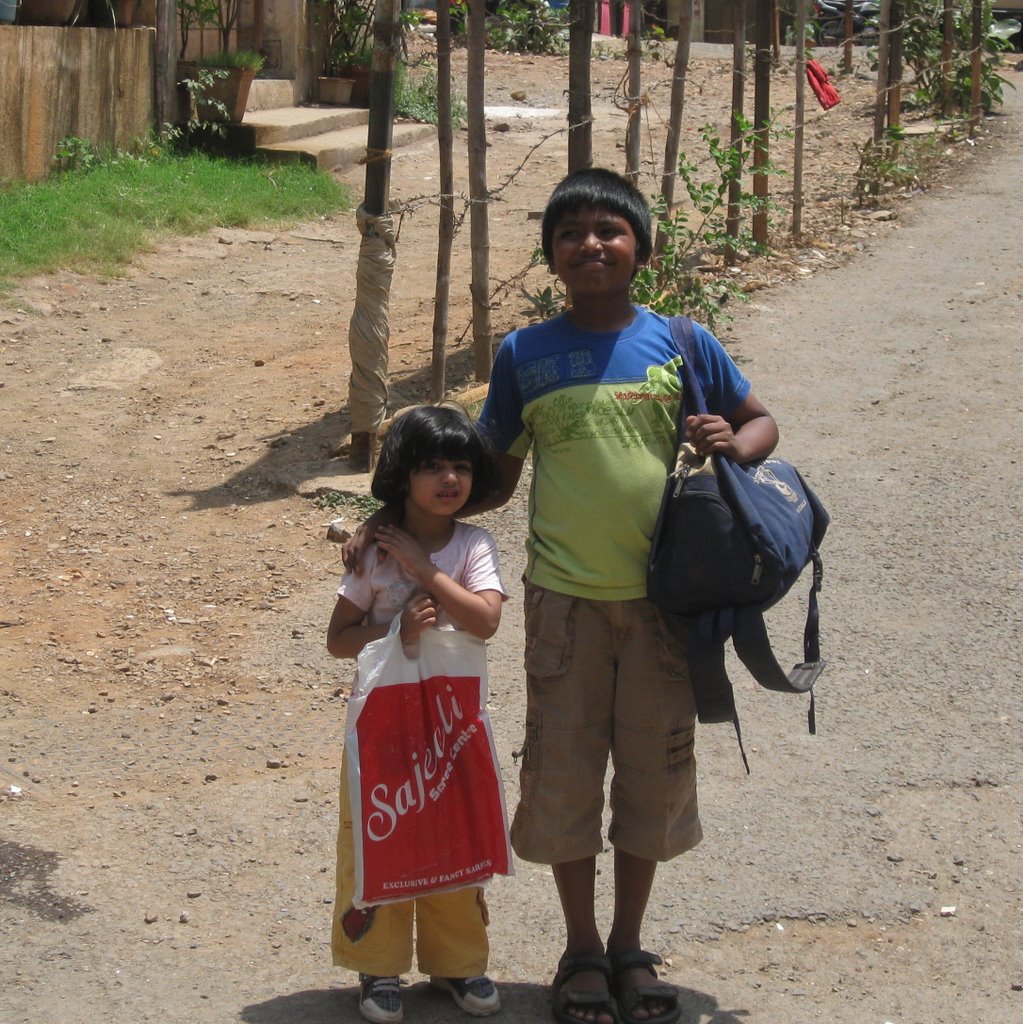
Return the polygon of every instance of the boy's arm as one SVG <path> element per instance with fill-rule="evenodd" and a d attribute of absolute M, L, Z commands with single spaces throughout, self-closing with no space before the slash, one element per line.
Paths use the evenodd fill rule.
<path fill-rule="evenodd" d="M 367 644 L 386 635 L 389 628 L 389 623 L 371 625 L 366 622 L 366 613 L 346 597 L 338 596 L 327 631 L 327 646 L 329 653 L 338 658 L 355 658 Z"/>
<path fill-rule="evenodd" d="M 741 465 L 769 456 L 777 444 L 779 435 L 776 422 L 764 405 L 750 392 L 727 418 L 712 414 L 688 417 L 686 423 L 686 438 L 692 443 L 698 454 L 708 456 L 714 452 L 725 454 Z"/>
<path fill-rule="evenodd" d="M 501 507 L 507 503 L 514 493 L 521 476 L 524 460 L 503 452 L 498 452 L 495 456 L 500 482 L 500 486 L 496 492 L 487 498 L 473 504 L 463 507 L 457 514 L 459 519 Z"/>
<path fill-rule="evenodd" d="M 361 559 L 363 554 L 370 545 L 375 540 L 377 531 L 381 526 L 398 524 L 399 520 L 397 512 L 386 505 L 380 507 L 358 526 L 351 537 L 342 546 L 342 561 L 345 569 L 357 573 L 361 571 Z"/>

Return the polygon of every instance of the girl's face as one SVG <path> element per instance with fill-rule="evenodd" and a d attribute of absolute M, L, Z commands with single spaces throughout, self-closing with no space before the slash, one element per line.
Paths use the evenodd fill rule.
<path fill-rule="evenodd" d="M 551 241 L 554 271 L 564 284 L 574 303 L 584 296 L 627 291 L 638 264 L 636 234 L 627 219 L 602 207 L 584 207 L 568 212 L 555 224 Z"/>
<path fill-rule="evenodd" d="M 473 466 L 469 459 L 448 459 L 438 456 L 425 461 L 410 473 L 407 501 L 423 512 L 440 516 L 452 516 L 468 502 L 473 482 Z"/>

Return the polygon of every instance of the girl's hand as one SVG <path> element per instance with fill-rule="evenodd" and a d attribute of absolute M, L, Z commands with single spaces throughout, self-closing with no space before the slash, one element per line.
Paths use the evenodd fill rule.
<path fill-rule="evenodd" d="M 737 454 L 734 431 L 730 422 L 719 415 L 703 414 L 696 416 L 689 416 L 686 420 L 686 438 L 693 446 L 699 455 L 707 457 L 716 451 L 735 458 Z"/>
<path fill-rule="evenodd" d="M 398 526 L 382 525 L 376 531 L 376 542 L 380 550 L 395 558 L 406 571 L 422 582 L 427 574 L 433 574 L 435 567 L 422 547 L 412 536 Z"/>
<path fill-rule="evenodd" d="M 425 630 L 436 625 L 438 610 L 436 603 L 430 595 L 423 593 L 413 595 L 404 607 L 401 617 L 400 635 L 403 644 L 408 644 L 417 640 Z"/>

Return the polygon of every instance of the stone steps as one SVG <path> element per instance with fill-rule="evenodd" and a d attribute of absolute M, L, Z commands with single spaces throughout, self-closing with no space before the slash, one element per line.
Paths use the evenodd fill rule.
<path fill-rule="evenodd" d="M 365 155 L 367 143 L 369 112 L 366 108 L 311 105 L 300 107 L 285 107 L 260 110 L 248 110 L 241 125 L 237 127 L 250 136 L 251 151 L 268 159 L 300 159 L 322 170 L 343 169 L 357 164 Z M 395 122 L 392 129 L 392 148 L 396 149 L 407 144 L 436 136 L 436 126 L 414 122 Z"/>

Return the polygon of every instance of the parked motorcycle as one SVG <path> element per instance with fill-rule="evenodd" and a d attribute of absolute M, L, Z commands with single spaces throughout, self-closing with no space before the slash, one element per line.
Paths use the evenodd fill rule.
<path fill-rule="evenodd" d="M 846 0 L 814 0 L 814 16 L 817 26 L 817 42 L 823 44 L 840 44 L 846 39 Z M 879 7 L 877 0 L 852 0 L 852 37 L 858 44 L 877 38 L 877 22 Z"/>

